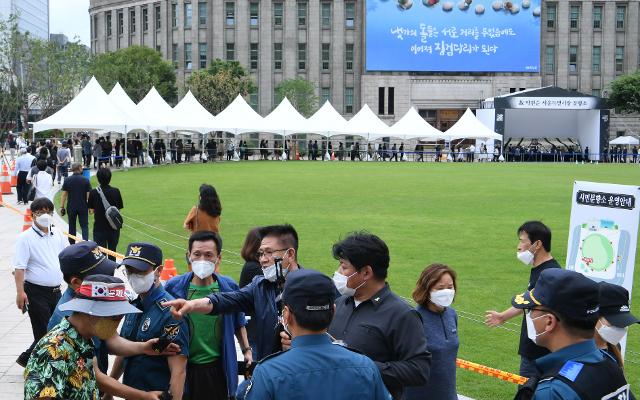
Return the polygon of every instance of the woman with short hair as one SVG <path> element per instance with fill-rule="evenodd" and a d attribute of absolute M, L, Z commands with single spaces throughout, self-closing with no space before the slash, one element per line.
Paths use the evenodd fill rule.
<path fill-rule="evenodd" d="M 421 386 L 407 387 L 406 394 L 406 400 L 426 400 L 430 399 L 445 400 L 457 400 L 456 383 L 456 361 L 459 344 L 457 328 L 457 315 L 454 309 L 450 307 L 455 297 L 456 289 L 456 272 L 445 264 L 430 264 L 421 274 L 412 295 L 417 304 L 416 309 L 422 317 L 424 331 L 427 341 L 427 349 L 432 355 L 430 376 L 427 384 Z"/>

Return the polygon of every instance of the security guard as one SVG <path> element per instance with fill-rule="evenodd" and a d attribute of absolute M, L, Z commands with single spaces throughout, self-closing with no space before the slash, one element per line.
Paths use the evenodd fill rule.
<path fill-rule="evenodd" d="M 124 368 L 123 383 L 138 389 L 148 391 L 152 390 L 169 391 L 173 400 L 181 400 L 184 389 L 189 341 L 188 326 L 184 320 L 178 321 L 173 319 L 169 308 L 162 303 L 175 299 L 165 291 L 159 280 L 162 269 L 162 250 L 153 244 L 145 243 L 130 243 L 122 263 L 126 267 L 128 280 L 131 287 L 140 297 L 132 303 L 143 312 L 131 317 L 127 316 L 121 330 L 121 336 L 132 341 L 146 341 L 152 338 L 160 338 L 157 351 L 162 352 L 169 343 L 177 343 L 182 350 L 174 356 L 155 356 L 139 355 L 116 359 L 111 375 L 118 380 Z"/>
<path fill-rule="evenodd" d="M 330 278 L 316 271 L 310 270 L 298 270 L 289 273 L 284 288 L 283 297 L 283 323 L 285 330 L 293 337 L 291 349 L 277 353 L 263 359 L 257 366 L 245 393 L 245 399 L 252 400 L 302 398 L 306 400 L 343 399 L 359 399 L 386 400 L 392 398 L 384 385 L 378 368 L 369 358 L 332 342 L 327 330 L 335 311 L 335 286 Z"/>
<path fill-rule="evenodd" d="M 525 310 L 527 335 L 533 342 L 550 350 L 551 354 L 538 358 L 535 362 L 541 375 L 530 379 L 518 392 L 516 399 L 531 398 L 531 391 L 535 400 L 629 399 L 629 387 L 620 368 L 613 360 L 599 351 L 594 340 L 594 330 L 599 314 L 599 297 L 598 284 L 577 272 L 553 268 L 543 271 L 533 289 L 515 297 L 511 302 L 514 307 Z"/>

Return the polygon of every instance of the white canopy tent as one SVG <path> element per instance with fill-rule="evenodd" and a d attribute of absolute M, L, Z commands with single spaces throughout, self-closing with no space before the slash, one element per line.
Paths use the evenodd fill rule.
<path fill-rule="evenodd" d="M 503 136 L 488 128 L 479 120 L 476 117 L 468 107 L 467 109 L 461 118 L 449 129 L 444 133 L 443 137 L 450 139 L 448 140 L 461 139 L 479 139 L 488 140 L 492 139 L 497 140 L 503 140 Z"/>
<path fill-rule="evenodd" d="M 229 132 L 235 135 L 248 132 L 256 132 L 261 131 L 264 127 L 264 119 L 248 105 L 242 96 L 238 95 L 231 104 L 230 104 L 221 112 L 215 116 L 215 122 L 210 128 L 213 130 L 217 130 Z"/>
<path fill-rule="evenodd" d="M 636 145 L 640 144 L 640 140 L 631 136 L 620 136 L 610 141 L 609 143 L 613 145 Z"/>
<path fill-rule="evenodd" d="M 376 138 L 387 136 L 405 139 L 439 140 L 443 136 L 442 132 L 432 126 L 420 116 L 414 107 L 411 107 L 403 117 L 390 127 L 386 135 L 376 135 Z"/>
<path fill-rule="evenodd" d="M 121 110 L 127 117 L 126 132 L 120 132 L 125 134 L 131 131 L 136 130 L 148 131 L 149 127 L 147 123 L 140 116 L 135 104 L 126 93 L 119 83 L 115 84 L 108 96 L 115 106 Z"/>
<path fill-rule="evenodd" d="M 346 134 L 350 133 L 347 125 L 347 121 L 338 113 L 328 100 L 311 116 L 307 120 L 308 130 L 305 132 L 320 134 L 327 137 Z"/>
<path fill-rule="evenodd" d="M 172 123 L 168 127 L 169 131 L 190 131 L 205 134 L 213 130 L 211 127 L 215 124 L 215 117 L 204 108 L 190 91 L 190 89 L 180 102 L 172 109 Z"/>
<path fill-rule="evenodd" d="M 51 116 L 33 124 L 33 133 L 51 129 L 57 129 L 65 131 L 97 131 L 101 130 L 123 132 L 127 130 L 128 117 L 112 101 L 93 76 L 88 83 L 80 92 L 76 97 L 60 110 Z"/>
<path fill-rule="evenodd" d="M 169 126 L 175 125 L 173 118 L 173 110 L 160 95 L 154 87 L 152 87 L 144 98 L 137 104 L 136 108 L 139 114 L 148 125 L 149 127 L 148 133 L 156 131 L 170 132 Z"/>
<path fill-rule="evenodd" d="M 374 137 L 382 137 L 389 136 L 389 126 L 377 117 L 366 103 L 358 113 L 351 118 L 347 123 L 346 127 L 347 129 L 347 133 L 361 136 L 365 138 Z"/>
<path fill-rule="evenodd" d="M 260 131 L 280 134 L 284 136 L 307 131 L 308 126 L 307 121 L 293 106 L 287 98 L 285 97 L 275 109 L 265 117 L 264 117 Z"/>

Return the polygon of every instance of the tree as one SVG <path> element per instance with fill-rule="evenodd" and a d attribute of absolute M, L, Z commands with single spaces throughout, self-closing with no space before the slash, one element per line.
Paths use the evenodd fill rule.
<path fill-rule="evenodd" d="M 160 53 L 148 47 L 135 45 L 113 52 L 101 54 L 95 57 L 90 66 L 89 71 L 98 81 L 105 90 L 110 91 L 118 81 L 131 99 L 136 103 L 143 99 L 150 89 L 154 86 L 161 96 L 169 103 L 175 104 L 177 100 L 177 92 L 175 70 L 171 63 L 162 59 Z"/>
<path fill-rule="evenodd" d="M 610 87 L 611 88 L 608 100 L 609 106 L 615 108 L 617 112 L 625 114 L 626 113 L 636 113 L 640 112 L 640 71 L 636 71 L 634 74 L 624 75 L 611 82 Z"/>
<path fill-rule="evenodd" d="M 16 15 L 12 15 L 9 19 L 0 21 L 0 102 L 0 114 L 5 123 L 22 114 L 23 121 L 27 122 L 31 110 L 39 109 L 41 117 L 48 117 L 71 100 L 86 79 L 90 55 L 88 49 L 77 41 L 68 43 L 63 48 L 51 42 L 32 37 L 27 33 L 18 32 Z"/>
<path fill-rule="evenodd" d="M 217 114 L 226 108 L 235 98 L 239 94 L 245 97 L 256 88 L 250 77 L 241 65 L 236 61 L 224 61 L 217 58 L 207 70 L 202 70 L 192 73 L 187 82 L 187 87 L 207 110 L 213 114 Z"/>
<path fill-rule="evenodd" d="M 309 117 L 317 110 L 318 102 L 318 98 L 315 94 L 315 86 L 310 82 L 301 78 L 284 80 L 275 88 L 279 98 L 282 98 L 286 97 L 297 110 L 305 117 Z"/>

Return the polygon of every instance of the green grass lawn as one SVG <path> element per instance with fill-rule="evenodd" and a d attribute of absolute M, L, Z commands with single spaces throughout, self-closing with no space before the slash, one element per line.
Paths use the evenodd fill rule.
<path fill-rule="evenodd" d="M 391 256 L 389 283 L 400 296 L 409 297 L 419 274 L 426 265 L 435 262 L 447 263 L 458 272 L 458 293 L 454 306 L 459 312 L 460 358 L 517 373 L 519 362 L 517 351 L 520 319 L 507 325 L 507 329 L 489 329 L 480 322 L 485 309 L 501 310 L 509 306 L 512 295 L 525 289 L 530 271 L 516 259 L 517 227 L 526 220 L 541 219 L 553 232 L 552 253 L 562 265 L 565 261 L 573 181 L 580 180 L 636 185 L 640 183 L 640 167 L 631 165 L 512 164 L 357 163 L 287 162 L 250 162 L 168 166 L 145 168 L 114 174 L 112 182 L 123 193 L 125 222 L 131 226 L 123 229 L 118 250 L 123 252 L 130 241 L 154 241 L 143 234 L 155 236 L 166 257 L 175 259 L 178 269 L 183 271 L 187 232 L 182 229 L 183 218 L 198 199 L 198 185 L 206 182 L 215 186 L 221 198 L 223 209 L 221 228 L 224 245 L 222 272 L 238 280 L 242 259 L 237 255 L 247 231 L 254 226 L 288 222 L 295 226 L 300 236 L 299 259 L 302 265 L 331 274 L 338 266 L 331 256 L 331 245 L 351 231 L 364 230 L 377 234 L 389 245 Z M 514 394 L 515 385 L 458 369 L 458 392 L 479 399 L 508 399 Z M 637 393 L 640 389 L 640 327 L 631 327 L 626 372 Z M 633 311 L 640 315 L 640 274 L 636 273 Z M 154 230 L 125 217 L 131 217 L 186 238 Z"/>

